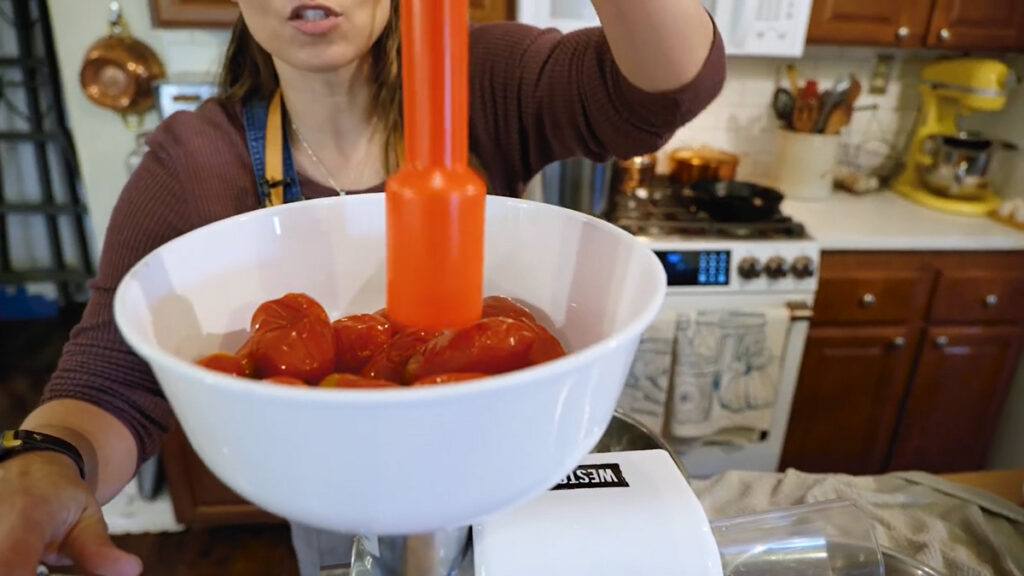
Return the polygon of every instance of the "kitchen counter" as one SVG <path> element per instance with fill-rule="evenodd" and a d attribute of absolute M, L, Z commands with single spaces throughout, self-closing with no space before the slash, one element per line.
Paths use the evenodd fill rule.
<path fill-rule="evenodd" d="M 914 203 L 893 192 L 881 192 L 860 196 L 837 191 L 829 199 L 817 201 L 784 200 L 782 212 L 804 224 L 825 251 L 855 250 L 860 251 L 903 250 L 914 251 L 959 250 L 1024 250 L 1024 232 L 985 217 L 969 217 L 939 212 Z"/>

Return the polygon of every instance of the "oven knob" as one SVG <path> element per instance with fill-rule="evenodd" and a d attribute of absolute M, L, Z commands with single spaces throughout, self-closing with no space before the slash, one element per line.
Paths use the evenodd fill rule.
<path fill-rule="evenodd" d="M 757 258 L 751 257 L 743 257 L 738 264 L 738 272 L 741 278 L 748 280 L 752 280 L 761 276 L 762 272 L 762 267 L 760 262 Z"/>
<path fill-rule="evenodd" d="M 810 257 L 804 256 L 797 256 L 792 262 L 790 269 L 790 274 L 797 279 L 804 279 L 812 277 L 815 272 L 815 267 L 813 262 Z"/>
<path fill-rule="evenodd" d="M 773 256 L 766 261 L 764 269 L 766 276 L 772 279 L 780 279 L 786 276 L 788 270 L 786 260 L 778 256 Z"/>

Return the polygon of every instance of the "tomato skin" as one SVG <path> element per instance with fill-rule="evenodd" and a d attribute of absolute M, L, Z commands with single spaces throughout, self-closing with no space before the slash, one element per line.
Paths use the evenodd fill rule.
<path fill-rule="evenodd" d="M 406 383 L 412 380 L 406 380 L 406 368 L 410 359 L 419 352 L 442 333 L 434 331 L 410 330 L 395 335 L 387 345 L 375 354 L 359 374 L 364 377 L 380 379 L 398 383 Z"/>
<path fill-rule="evenodd" d="M 368 364 L 372 357 L 382 349 L 390 341 L 392 332 L 390 322 L 383 317 L 371 314 L 356 314 L 333 321 L 332 326 L 335 349 L 335 370 L 339 372 L 357 374 Z"/>
<path fill-rule="evenodd" d="M 335 373 L 329 375 L 319 382 L 318 386 L 324 388 L 352 388 L 359 389 L 390 388 L 399 387 L 400 385 L 394 382 L 373 378 L 369 378 L 347 373 Z"/>
<path fill-rule="evenodd" d="M 248 377 L 248 372 L 244 363 L 241 358 L 233 354 L 222 352 L 216 352 L 203 357 L 196 363 L 204 368 L 236 376 Z"/>
<path fill-rule="evenodd" d="M 291 386 L 310 387 L 307 383 L 297 378 L 280 375 L 263 379 L 264 381 L 276 383 L 278 384 Z"/>
<path fill-rule="evenodd" d="M 494 374 L 512 371 L 529 365 L 529 355 L 537 339 L 537 333 L 531 326 L 522 321 L 501 317 L 483 318 L 466 328 L 447 333 L 431 342 L 423 351 L 410 359 L 407 368 L 407 381 L 415 381 L 431 375 L 447 373 L 475 373 Z"/>
<path fill-rule="evenodd" d="M 482 318 L 501 317 L 527 321 L 532 322 L 536 321 L 532 313 L 526 308 L 508 297 L 500 296 L 487 296 L 483 300 Z"/>
<path fill-rule="evenodd" d="M 329 318 L 324 308 L 313 298 L 303 293 L 287 293 L 279 298 L 263 302 L 253 313 L 250 324 L 250 332 L 255 335 L 264 330 L 290 326 L 306 318 L 314 318 L 330 324 Z"/>
<path fill-rule="evenodd" d="M 250 336 L 238 349 L 235 354 L 240 360 L 245 370 L 245 376 L 252 378 L 258 378 L 258 376 L 253 353 L 253 338 Z"/>
<path fill-rule="evenodd" d="M 489 374 L 479 373 L 446 373 L 425 377 L 417 380 L 410 385 L 415 386 L 424 386 L 441 385 L 449 383 L 470 380 L 487 377 Z"/>
<path fill-rule="evenodd" d="M 535 365 L 565 356 L 566 352 L 560 342 L 549 330 L 535 322 L 530 324 L 537 335 L 537 340 L 530 352 L 529 361 L 529 365 Z"/>
<path fill-rule="evenodd" d="M 292 325 L 272 329 L 264 328 L 252 337 L 253 359 L 258 373 L 264 378 L 283 375 L 294 377 L 307 382 L 317 382 L 333 371 L 335 362 L 335 349 L 333 341 L 333 333 L 329 323 L 318 318 L 309 317 Z"/>

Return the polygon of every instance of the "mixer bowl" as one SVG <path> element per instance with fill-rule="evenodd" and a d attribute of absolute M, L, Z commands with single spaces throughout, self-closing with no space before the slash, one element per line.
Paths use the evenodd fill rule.
<path fill-rule="evenodd" d="M 667 287 L 663 269 L 651 251 L 618 227 L 574 211 L 541 203 L 497 197 L 487 198 L 485 294 L 502 294 L 528 303 L 571 352 L 563 358 L 516 372 L 478 380 L 433 387 L 363 390 L 300 388 L 244 379 L 201 369 L 193 360 L 215 350 L 233 350 L 244 341 L 250 316 L 259 303 L 291 291 L 303 291 L 321 302 L 332 319 L 350 313 L 372 311 L 385 305 L 385 201 L 382 193 L 301 202 L 252 212 L 202 227 L 162 246 L 138 263 L 117 288 L 114 305 L 116 322 L 127 343 L 151 366 L 189 442 L 212 472 L 238 494 L 273 514 L 327 531 L 384 535 L 413 534 L 467 525 L 526 500 L 556 484 L 597 444 L 612 416 L 641 334 L 660 308 Z"/>

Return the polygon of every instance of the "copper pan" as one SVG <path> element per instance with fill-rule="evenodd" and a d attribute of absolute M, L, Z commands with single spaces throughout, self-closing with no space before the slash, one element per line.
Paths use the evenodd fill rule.
<path fill-rule="evenodd" d="M 700 180 L 734 180 L 740 159 L 737 155 L 712 148 L 703 146 L 691 148 L 679 148 L 672 151 L 670 155 L 670 177 L 683 187 Z"/>
<path fill-rule="evenodd" d="M 108 34 L 89 47 L 80 70 L 80 83 L 87 97 L 97 105 L 118 112 L 124 116 L 144 114 L 155 106 L 154 82 L 166 76 L 164 65 L 154 51 L 146 44 L 131 36 L 121 15 L 118 2 L 111 2 L 111 11 Z"/>

